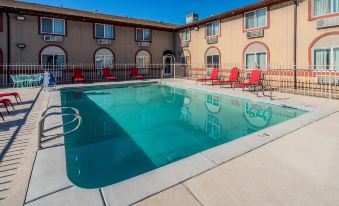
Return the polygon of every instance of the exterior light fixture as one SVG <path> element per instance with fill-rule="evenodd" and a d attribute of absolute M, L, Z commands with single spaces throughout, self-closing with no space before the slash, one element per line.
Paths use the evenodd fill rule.
<path fill-rule="evenodd" d="M 24 21 L 25 20 L 25 16 L 18 15 L 17 17 L 16 15 L 16 19 L 20 21 Z"/>

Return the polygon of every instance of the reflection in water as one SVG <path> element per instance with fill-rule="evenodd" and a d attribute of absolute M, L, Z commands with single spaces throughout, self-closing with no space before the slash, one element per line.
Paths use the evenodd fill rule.
<path fill-rule="evenodd" d="M 206 96 L 206 104 L 205 102 L 207 110 L 212 113 L 216 113 L 220 112 L 221 108 L 221 96 L 208 94 Z"/>
<path fill-rule="evenodd" d="M 133 177 L 160 167 L 175 161 L 238 138 L 268 126 L 274 125 L 303 113 L 299 110 L 283 108 L 273 105 L 263 104 L 232 97 L 204 93 L 200 91 L 177 88 L 157 84 L 155 85 L 143 85 L 136 87 L 129 86 L 85 88 L 77 89 L 65 89 L 61 91 L 62 97 L 62 105 L 74 107 L 79 109 L 83 122 L 78 131 L 65 137 L 67 172 L 69 179 L 76 185 L 86 188 L 101 188 Z M 63 121 L 68 121 L 66 116 Z"/>

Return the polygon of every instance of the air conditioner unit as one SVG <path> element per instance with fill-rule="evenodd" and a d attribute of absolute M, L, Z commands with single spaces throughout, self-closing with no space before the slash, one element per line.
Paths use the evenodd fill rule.
<path fill-rule="evenodd" d="M 213 44 L 218 43 L 218 37 L 216 36 L 212 37 L 207 37 L 207 43 L 209 44 Z"/>
<path fill-rule="evenodd" d="M 112 41 L 111 39 L 97 39 L 97 44 L 100 45 L 111 45 Z"/>
<path fill-rule="evenodd" d="M 263 37 L 264 35 L 264 30 L 258 30 L 254 31 L 251 31 L 247 32 L 247 38 L 249 39 Z"/>
<path fill-rule="evenodd" d="M 339 16 L 336 16 L 334 17 L 322 19 L 317 20 L 317 28 L 320 29 L 326 28 L 339 26 Z"/>
<path fill-rule="evenodd" d="M 317 84 L 326 85 L 332 84 L 333 85 L 339 85 L 339 77 L 337 76 L 316 76 L 317 82 Z"/>
<path fill-rule="evenodd" d="M 187 47 L 189 46 L 189 42 L 187 41 L 183 41 L 182 43 L 181 41 L 181 46 L 182 48 Z"/>
<path fill-rule="evenodd" d="M 47 35 L 44 35 L 44 41 L 53 42 L 62 42 L 63 39 L 62 36 Z"/>
<path fill-rule="evenodd" d="M 137 46 L 142 47 L 149 47 L 150 46 L 150 42 L 137 42 Z"/>

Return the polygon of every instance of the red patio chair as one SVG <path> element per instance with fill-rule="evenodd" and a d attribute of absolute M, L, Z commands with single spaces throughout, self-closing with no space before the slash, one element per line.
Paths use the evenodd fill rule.
<path fill-rule="evenodd" d="M 250 78 L 248 82 L 238 83 L 234 84 L 234 88 L 237 87 L 242 87 L 243 89 L 243 90 L 247 87 L 256 87 L 260 85 L 261 74 L 261 70 L 252 70 L 250 74 Z"/>
<path fill-rule="evenodd" d="M 10 99 L 0 99 L 0 103 L 4 105 L 6 109 L 8 114 L 9 114 L 9 111 L 7 107 L 9 105 L 11 105 L 14 111 L 14 107 Z"/>
<path fill-rule="evenodd" d="M 223 86 L 221 85 L 227 84 L 231 84 L 231 88 L 232 87 L 234 86 L 232 85 L 238 81 L 239 73 L 239 69 L 237 68 L 233 68 L 231 71 L 230 75 L 228 80 L 222 79 L 224 80 L 217 80 L 213 82 L 213 84 L 220 85 L 221 88 Z"/>
<path fill-rule="evenodd" d="M 84 82 L 85 80 L 85 79 L 82 74 L 82 70 L 79 68 L 74 68 L 74 75 L 73 79 L 75 83 L 80 82 Z"/>
<path fill-rule="evenodd" d="M 7 92 L 9 93 L 4 93 L 0 94 L 0 97 L 4 97 L 11 96 L 15 97 L 17 103 L 19 104 L 18 98 L 21 102 L 22 101 L 20 96 L 18 92 Z"/>
<path fill-rule="evenodd" d="M 213 68 L 211 75 L 209 78 L 198 78 L 196 81 L 196 85 L 198 81 L 199 82 L 205 82 L 205 85 L 207 81 L 212 81 L 212 84 L 214 80 L 218 80 L 219 70 L 218 68 Z"/>
<path fill-rule="evenodd" d="M 113 81 L 117 80 L 117 77 L 112 76 L 109 68 L 104 68 L 103 71 L 103 76 L 106 80 Z"/>
<path fill-rule="evenodd" d="M 132 73 L 130 73 L 132 77 L 134 77 L 136 79 L 144 79 L 144 76 L 143 75 L 139 75 L 138 72 L 138 68 L 130 68 L 130 72 Z"/>

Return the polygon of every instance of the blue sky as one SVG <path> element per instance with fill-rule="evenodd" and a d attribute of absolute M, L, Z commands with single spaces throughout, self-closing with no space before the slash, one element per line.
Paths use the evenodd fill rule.
<path fill-rule="evenodd" d="M 20 0 L 22 1 L 58 6 L 62 5 L 63 7 L 89 11 L 97 9 L 99 13 L 103 13 L 108 14 L 153 20 L 157 21 L 161 21 L 178 24 L 185 24 L 185 14 L 194 12 L 199 14 L 199 18 L 201 19 L 243 6 L 248 4 L 257 2 L 260 0 L 166 0 L 168 1 L 160 0 Z"/>

